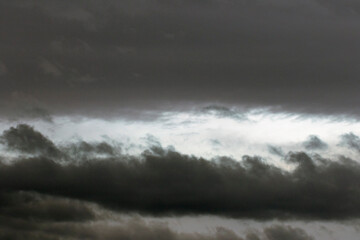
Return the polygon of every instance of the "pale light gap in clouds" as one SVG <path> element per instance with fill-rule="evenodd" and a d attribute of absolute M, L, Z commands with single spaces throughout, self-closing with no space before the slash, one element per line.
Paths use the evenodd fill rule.
<path fill-rule="evenodd" d="M 276 156 L 269 150 L 269 146 L 281 147 L 282 151 L 307 151 L 311 153 L 319 153 L 329 157 L 340 154 L 346 155 L 350 157 L 357 157 L 357 150 L 343 143 L 344 134 L 359 134 L 360 124 L 350 119 L 335 120 L 316 117 L 301 118 L 300 115 L 292 115 L 268 113 L 254 114 L 250 112 L 243 114 L 244 119 L 239 119 L 226 116 L 221 116 L 190 112 L 168 112 L 151 121 L 133 121 L 120 118 L 108 120 L 98 118 L 92 119 L 84 117 L 77 118 L 65 117 L 53 117 L 54 124 L 41 121 L 26 121 L 31 125 L 35 127 L 55 141 L 59 143 L 70 140 L 77 141 L 81 139 L 89 141 L 99 141 L 109 139 L 122 143 L 130 154 L 138 154 L 149 146 L 148 136 L 152 136 L 164 147 L 171 146 L 183 153 L 206 157 L 227 156 L 239 158 L 245 155 L 261 155 L 276 160 Z M 15 122 L 3 122 L 0 126 L 0 130 L 4 130 L 12 126 Z"/>

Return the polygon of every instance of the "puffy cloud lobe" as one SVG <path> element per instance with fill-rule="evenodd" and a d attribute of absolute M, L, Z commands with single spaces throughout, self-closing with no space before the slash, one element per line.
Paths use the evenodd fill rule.
<path fill-rule="evenodd" d="M 358 152 L 360 152 L 360 138 L 358 136 L 353 133 L 349 133 L 341 136 L 341 141 L 340 145 L 348 147 L 350 149 L 354 150 Z"/>
<path fill-rule="evenodd" d="M 38 154 L 54 157 L 59 157 L 61 154 L 60 150 L 56 147 L 54 143 L 44 136 L 39 132 L 35 130 L 31 126 L 24 124 L 20 124 L 15 127 L 11 127 L 11 128 L 3 132 L 0 138 L 2 144 L 4 144 L 8 149 L 23 152 L 21 153 Z"/>
<path fill-rule="evenodd" d="M 306 150 L 323 150 L 328 148 L 328 145 L 324 142 L 318 137 L 314 135 L 310 135 L 306 141 L 304 143 L 303 141 L 303 146 L 304 146 Z"/>
<path fill-rule="evenodd" d="M 92 142 L 80 141 L 75 143 L 65 144 L 57 147 L 51 140 L 38 131 L 37 131 L 32 127 L 26 124 L 20 124 L 16 126 L 4 131 L 0 138 L 0 143 L 6 146 L 7 150 L 14 151 L 24 154 L 30 154 L 34 156 L 47 156 L 52 157 L 58 160 L 68 160 L 77 161 L 100 156 L 109 157 L 119 155 L 121 152 L 121 147 L 117 146 L 116 148 L 112 145 L 104 141 L 100 142 Z"/>

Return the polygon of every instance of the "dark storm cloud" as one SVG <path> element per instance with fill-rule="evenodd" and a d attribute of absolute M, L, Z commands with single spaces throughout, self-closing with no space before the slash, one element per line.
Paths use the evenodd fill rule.
<path fill-rule="evenodd" d="M 306 150 L 323 150 L 328 148 L 328 145 L 324 142 L 318 137 L 314 135 L 310 135 L 306 141 L 304 143 L 303 141 L 303 146 L 304 146 Z"/>
<path fill-rule="evenodd" d="M 37 221 L 45 222 L 84 221 L 95 219 L 95 215 L 90 207 L 84 203 L 79 201 L 40 195 L 39 194 L 26 192 L 8 193 L 2 192 L 0 196 L 0 201 L 1 205 L 0 210 L 0 219 L 8 218 Z"/>
<path fill-rule="evenodd" d="M 360 195 L 357 184 L 360 180 L 360 165 L 353 160 L 342 158 L 337 161 L 332 161 L 316 156 L 312 158 L 304 153 L 290 153 L 285 156 L 285 161 L 297 165 L 293 171 L 286 171 L 270 164 L 258 157 L 244 156 L 240 162 L 226 158 L 220 158 L 209 160 L 181 154 L 172 149 L 165 149 L 160 146 L 155 146 L 143 152 L 141 156 L 120 155 L 120 151 L 113 155 L 114 148 L 105 143 L 93 144 L 81 142 L 73 148 L 58 148 L 50 141 L 29 126 L 21 125 L 5 131 L 2 138 L 7 140 L 8 147 L 28 153 L 38 152 L 40 148 L 47 150 L 32 158 L 21 158 L 10 163 L 0 165 L 0 191 L 30 191 L 96 202 L 106 207 L 122 211 L 160 215 L 165 214 L 216 214 L 244 218 L 248 217 L 257 219 L 288 218 L 342 219 L 360 217 L 360 206 L 358 202 Z M 64 151 L 60 155 L 51 154 L 56 149 Z M 63 162 L 62 155 L 71 161 Z"/>
<path fill-rule="evenodd" d="M 358 152 L 360 152 L 360 140 L 359 136 L 358 136 L 353 133 L 349 133 L 341 136 L 341 139 L 340 146 L 344 146 L 349 148 L 350 149 L 354 150 Z"/>
<path fill-rule="evenodd" d="M 185 104 L 199 103 L 203 104 L 220 103 L 251 106 L 272 106 L 279 110 L 319 113 L 360 113 L 351 105 L 359 100 L 357 94 L 360 58 L 358 46 L 360 31 L 358 10 L 360 5 L 353 1 L 330 1 L 310 0 L 282 1 L 278 0 L 240 1 L 211 0 L 205 1 L 157 1 L 153 0 L 95 1 L 74 0 L 70 3 L 56 0 L 45 1 L 1 0 L 0 5 L 0 43 L 1 101 L 7 102 L 14 91 L 27 94 L 50 106 L 51 110 L 57 113 L 76 113 L 89 114 L 96 113 L 103 117 L 121 107 L 138 108 L 172 108 Z M 11 107 L 2 110 L 12 112 Z"/>
<path fill-rule="evenodd" d="M 54 143 L 32 127 L 28 125 L 24 124 L 20 124 L 15 127 L 11 127 L 11 128 L 3 132 L 3 133 L 0 137 L 0 143 L 3 144 L 10 150 L 18 151 L 22 153 L 37 154 L 53 157 L 59 157 L 61 154 L 60 150 L 56 147 Z"/>
<path fill-rule="evenodd" d="M 295 240 L 313 240 L 304 230 L 284 225 L 276 225 L 265 228 L 261 231 L 253 232 L 246 235 L 246 237 L 242 237 L 236 234 L 231 230 L 222 227 L 218 227 L 210 233 L 184 233 L 175 231 L 162 222 L 145 222 L 141 217 L 131 218 L 128 220 L 120 219 L 113 219 L 105 214 L 100 212 L 96 218 L 93 209 L 88 206 L 88 203 L 45 196 L 32 193 L 21 192 L 8 194 L 6 197 L 8 201 L 6 206 L 0 208 L 0 239 L 36 239 L 43 240 L 62 239 L 66 240 L 81 239 L 98 240 L 106 239 L 110 240 L 114 239 L 145 240 L 246 240 L 252 240 L 256 239 L 269 240 L 280 239 Z M 100 220 L 106 220 L 112 223 L 105 222 Z M 4 200 L 3 195 L 0 200 Z"/>
<path fill-rule="evenodd" d="M 206 234 L 194 233 L 183 233 L 175 231 L 170 228 L 163 222 L 145 222 L 141 216 L 134 217 L 127 220 L 112 217 L 112 213 L 105 211 L 97 206 L 93 206 L 86 202 L 39 194 L 32 192 L 8 192 L 0 194 L 0 239 L 7 239 L 98 239 L 121 239 L 144 240 L 148 239 L 167 240 L 242 240 L 254 240 L 258 239 L 267 240 L 310 240 L 315 239 L 310 236 L 302 229 L 284 225 L 275 225 L 265 228 L 261 231 L 251 232 L 243 237 L 236 234 L 231 230 L 221 227 L 217 227 L 215 231 L 210 232 Z"/>
<path fill-rule="evenodd" d="M 81 140 L 74 143 L 65 143 L 59 146 L 57 146 L 48 138 L 32 127 L 26 124 L 21 124 L 4 131 L 0 138 L 0 144 L 4 145 L 7 149 L 7 151 L 14 151 L 23 154 L 30 154 L 34 156 L 48 156 L 60 160 L 66 160 L 79 161 L 100 156 L 107 157 L 113 157 L 121 154 L 121 144 L 114 142 L 88 142 Z"/>

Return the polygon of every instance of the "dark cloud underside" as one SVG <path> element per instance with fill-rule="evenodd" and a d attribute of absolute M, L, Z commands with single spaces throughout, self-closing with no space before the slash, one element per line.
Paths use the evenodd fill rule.
<path fill-rule="evenodd" d="M 269 240 L 310 240 L 314 239 L 302 229 L 284 225 L 275 225 L 264 228 L 262 232 L 250 232 L 242 237 L 237 235 L 231 230 L 220 227 L 208 234 L 192 233 L 183 233 L 175 231 L 170 228 L 163 222 L 156 223 L 156 222 L 147 223 L 140 217 L 134 217 L 129 220 L 121 219 L 112 219 L 109 213 L 100 212 L 96 213 L 94 207 L 90 207 L 88 203 L 25 192 L 17 192 L 0 196 L 0 200 L 2 204 L 0 208 L 0 238 L 12 240 L 28 239 L 49 240 L 63 239 L 68 240 L 80 239 L 97 240 L 107 239 L 108 240 L 117 239 L 140 240 L 186 240 L 252 240 L 258 239 Z M 112 225 L 102 220 L 112 221 Z"/>
<path fill-rule="evenodd" d="M 360 52 L 357 46 L 360 39 L 359 4 L 351 0 L 342 2 L 313 0 L 301 1 L 246 1 L 218 0 L 190 1 L 182 0 L 166 1 L 144 0 L 106 1 L 88 1 L 76 0 L 69 3 L 57 0 L 43 1 L 1 1 L 0 2 L 0 35 L 0 79 L 2 86 L 0 93 L 4 111 L 14 111 L 10 106 L 15 94 L 25 94 L 54 111 L 70 113 L 112 112 L 118 107 L 152 108 L 190 102 L 202 103 L 221 102 L 239 105 L 262 106 L 275 106 L 285 110 L 318 113 L 360 113 L 353 107 L 358 101 Z"/>
<path fill-rule="evenodd" d="M 142 156 L 131 156 L 123 155 L 114 147 L 105 142 L 99 143 L 82 142 L 64 147 L 58 147 L 39 132 L 26 125 L 20 125 L 5 131 L 2 136 L 3 144 L 14 150 L 34 155 L 34 157 L 21 157 L 11 163 L 3 162 L 0 166 L 0 192 L 15 191 L 30 191 L 96 202 L 109 208 L 129 212 L 137 212 L 157 215 L 170 214 L 215 214 L 243 218 L 249 217 L 257 219 L 288 218 L 343 219 L 360 217 L 360 206 L 358 202 L 360 195 L 357 184 L 360 179 L 360 165 L 352 160 L 343 158 L 335 162 L 316 156 L 312 158 L 304 153 L 290 153 L 285 156 L 285 161 L 296 165 L 295 171 L 288 172 L 266 162 L 260 158 L 244 156 L 240 162 L 227 158 L 209 160 L 186 155 L 157 146 L 143 152 Z"/>
<path fill-rule="evenodd" d="M 93 211 L 89 206 L 82 202 L 73 200 L 44 196 L 38 194 L 26 192 L 8 193 L 2 192 L 0 196 L 0 201 L 1 205 L 0 210 L 0 218 L 6 218 L 21 219 L 25 221 L 55 222 L 63 222 L 70 221 L 79 222 L 93 220 L 95 219 L 95 215 Z"/>

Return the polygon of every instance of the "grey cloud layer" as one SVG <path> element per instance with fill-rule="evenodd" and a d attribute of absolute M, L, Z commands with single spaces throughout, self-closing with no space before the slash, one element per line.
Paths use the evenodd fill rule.
<path fill-rule="evenodd" d="M 0 201 L 1 205 L 0 212 L 0 218 L 21 219 L 25 221 L 56 222 L 63 222 L 70 221 L 79 222 L 93 220 L 95 219 L 95 214 L 91 208 L 83 202 L 72 200 L 47 196 L 43 196 L 38 194 L 26 192 L 8 193 L 2 192 L 0 196 Z"/>
<path fill-rule="evenodd" d="M 116 107 L 136 107 L 143 108 L 173 105 L 186 101 L 199 103 L 218 102 L 256 106 L 275 106 L 285 110 L 318 113 L 359 113 L 351 105 L 358 101 L 359 53 L 357 46 L 360 38 L 358 20 L 359 4 L 353 1 L 282 1 L 278 0 L 264 1 L 227 1 L 223 0 L 185 1 L 145 1 L 141 0 L 109 1 L 89 1 L 75 0 L 70 4 L 63 1 L 4 1 L 0 2 L 0 41 L 1 59 L 0 76 L 3 107 L 9 112 L 13 110 L 4 103 L 11 101 L 11 93 L 19 92 L 30 96 L 57 112 L 74 113 L 108 112 Z"/>
<path fill-rule="evenodd" d="M 100 209 L 95 210 L 94 206 L 90 206 L 89 203 L 26 192 L 10 193 L 0 195 L 1 208 L 0 206 L 0 238 L 16 240 L 19 239 L 37 239 L 41 240 L 64 239 L 87 239 L 92 240 L 109 239 L 150 240 L 154 239 L 161 240 L 237 240 L 310 240 L 314 239 L 301 229 L 285 225 L 275 225 L 264 228 L 262 232 L 250 232 L 242 237 L 237 235 L 231 230 L 219 226 L 215 231 L 207 234 L 195 233 L 183 233 L 175 231 L 162 222 L 155 222 L 147 223 L 140 217 L 133 218 L 129 220 L 112 218 L 110 213 L 102 213 Z M 109 225 L 107 221 L 112 221 Z"/>
<path fill-rule="evenodd" d="M 9 145 L 14 140 L 13 133 L 20 142 L 13 145 L 17 151 L 32 152 L 28 149 L 48 149 L 49 145 L 62 153 L 55 155 L 48 152 L 35 152 L 34 157 L 21 157 L 13 163 L 1 162 L 0 167 L 0 192 L 15 191 L 30 191 L 91 201 L 119 211 L 136 212 L 158 215 L 177 214 L 215 214 L 243 218 L 267 219 L 281 218 L 322 219 L 346 219 L 360 217 L 360 192 L 357 185 L 360 180 L 360 164 L 354 161 L 343 157 L 336 161 L 327 160 L 319 156 L 311 157 L 304 153 L 288 153 L 284 160 L 297 166 L 293 171 L 286 171 L 270 164 L 258 157 L 244 156 L 240 162 L 227 158 L 219 158 L 211 160 L 185 155 L 170 149 L 166 149 L 156 146 L 146 151 L 140 156 L 131 156 L 123 155 L 113 146 L 103 143 L 92 144 L 84 142 L 65 148 L 56 146 L 39 132 L 26 125 L 4 131 L 2 142 Z M 22 145 L 27 138 L 38 142 L 29 142 L 27 146 Z"/>

